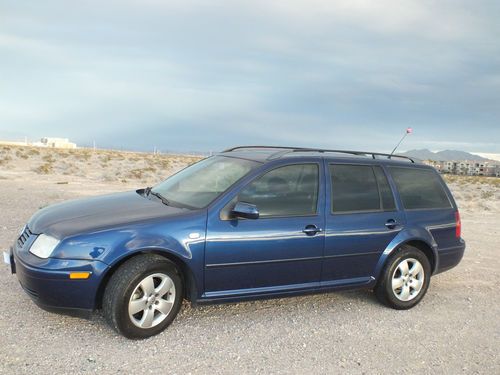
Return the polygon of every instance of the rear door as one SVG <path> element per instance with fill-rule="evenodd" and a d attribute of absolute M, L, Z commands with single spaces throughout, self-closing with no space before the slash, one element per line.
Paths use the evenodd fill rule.
<path fill-rule="evenodd" d="M 326 163 L 327 185 L 325 254 L 322 274 L 322 281 L 327 284 L 341 281 L 365 283 L 369 281 L 374 272 L 377 262 L 386 247 L 405 225 L 405 217 L 403 212 L 397 208 L 393 193 L 384 170 L 380 165 L 372 164 L 360 164 Z"/>

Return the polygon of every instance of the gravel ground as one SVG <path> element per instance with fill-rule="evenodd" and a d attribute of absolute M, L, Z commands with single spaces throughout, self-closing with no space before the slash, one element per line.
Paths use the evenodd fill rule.
<path fill-rule="evenodd" d="M 89 320 L 73 318 L 49 313 L 37 308 L 20 288 L 16 278 L 9 273 L 7 266 L 0 267 L 0 374 L 109 373 L 162 373 L 176 374 L 235 373 L 387 373 L 500 373 L 500 301 L 497 297 L 497 278 L 500 261 L 498 256 L 500 212 L 462 211 L 463 233 L 469 247 L 462 263 L 453 270 L 432 278 L 431 287 L 421 304 L 409 311 L 395 311 L 379 305 L 370 291 L 343 292 L 233 304 L 218 305 L 192 308 L 186 303 L 173 324 L 161 335 L 142 341 L 131 341 L 123 338 L 110 329 L 98 313 Z M 0 249 L 7 249 L 20 228 L 39 207 L 66 199 L 118 190 L 130 189 L 131 185 L 91 182 L 80 180 L 61 186 L 47 176 L 43 181 L 25 178 L 0 180 Z"/>

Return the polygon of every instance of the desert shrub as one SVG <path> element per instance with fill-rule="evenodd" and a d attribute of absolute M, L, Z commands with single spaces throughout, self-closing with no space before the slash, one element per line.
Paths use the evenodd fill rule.
<path fill-rule="evenodd" d="M 127 173 L 127 177 L 129 178 L 136 179 L 142 179 L 144 173 L 142 169 L 132 169 Z"/>
<path fill-rule="evenodd" d="M 31 156 L 39 155 L 40 153 L 40 151 L 36 149 L 32 148 L 28 150 L 28 155 Z"/>
<path fill-rule="evenodd" d="M 463 186 L 468 184 L 479 185 L 479 189 L 482 185 L 490 185 L 500 187 L 500 177 L 474 176 L 464 176 L 444 174 L 443 177 L 447 183 L 455 183 L 459 185 L 459 186 Z"/>
<path fill-rule="evenodd" d="M 165 158 L 157 161 L 156 163 L 160 169 L 165 170 L 169 169 L 171 165 L 171 163 L 169 159 L 165 159 Z"/>
<path fill-rule="evenodd" d="M 39 174 L 49 174 L 53 172 L 53 167 L 52 163 L 45 163 L 34 169 L 35 172 Z"/>
<path fill-rule="evenodd" d="M 92 155 L 92 153 L 90 150 L 82 149 L 84 150 L 80 149 L 70 153 L 77 159 L 80 160 L 89 161 Z"/>
<path fill-rule="evenodd" d="M 493 191 L 483 191 L 481 194 L 481 199 L 485 199 L 485 200 L 493 197 L 494 195 Z"/>
<path fill-rule="evenodd" d="M 109 155 L 102 155 L 100 158 L 103 163 L 106 164 L 113 158 Z"/>
<path fill-rule="evenodd" d="M 9 155 L 4 155 L 0 156 L 0 165 L 5 165 L 9 163 L 12 159 L 13 158 Z"/>
<path fill-rule="evenodd" d="M 15 154 L 18 158 L 27 159 L 29 157 L 24 151 L 24 150 L 19 149 L 17 150 L 16 150 Z"/>
<path fill-rule="evenodd" d="M 70 154 L 66 152 L 60 151 L 58 152 L 58 156 L 62 158 L 66 158 L 70 156 Z"/>
<path fill-rule="evenodd" d="M 42 160 L 48 163 L 54 163 L 55 161 L 54 157 L 52 153 L 48 153 L 50 154 L 47 154 L 43 156 L 42 155 Z"/>
<path fill-rule="evenodd" d="M 81 155 L 84 160 L 88 161 L 91 157 L 91 152 L 87 150 L 85 150 L 81 152 Z"/>
<path fill-rule="evenodd" d="M 138 168 L 130 170 L 127 174 L 126 177 L 130 179 L 141 179 L 143 178 L 145 173 L 150 172 L 155 172 L 156 174 L 156 168 L 152 167 L 147 167 L 143 168 Z"/>

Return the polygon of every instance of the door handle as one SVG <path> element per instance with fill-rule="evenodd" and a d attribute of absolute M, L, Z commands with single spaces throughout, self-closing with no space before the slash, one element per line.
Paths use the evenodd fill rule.
<path fill-rule="evenodd" d="M 392 229 L 397 228 L 395 227 L 402 225 L 393 219 L 389 219 L 385 224 L 385 225 L 388 229 Z"/>
<path fill-rule="evenodd" d="M 319 229 L 316 225 L 308 225 L 303 229 L 303 233 L 304 233 L 309 236 L 312 236 L 323 231 L 320 227 Z"/>

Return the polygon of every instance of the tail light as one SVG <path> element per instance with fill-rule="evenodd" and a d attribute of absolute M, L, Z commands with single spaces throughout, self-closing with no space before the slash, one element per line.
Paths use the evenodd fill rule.
<path fill-rule="evenodd" d="M 455 212 L 456 230 L 456 238 L 460 238 L 461 236 L 461 221 L 459 211 L 457 211 Z"/>

